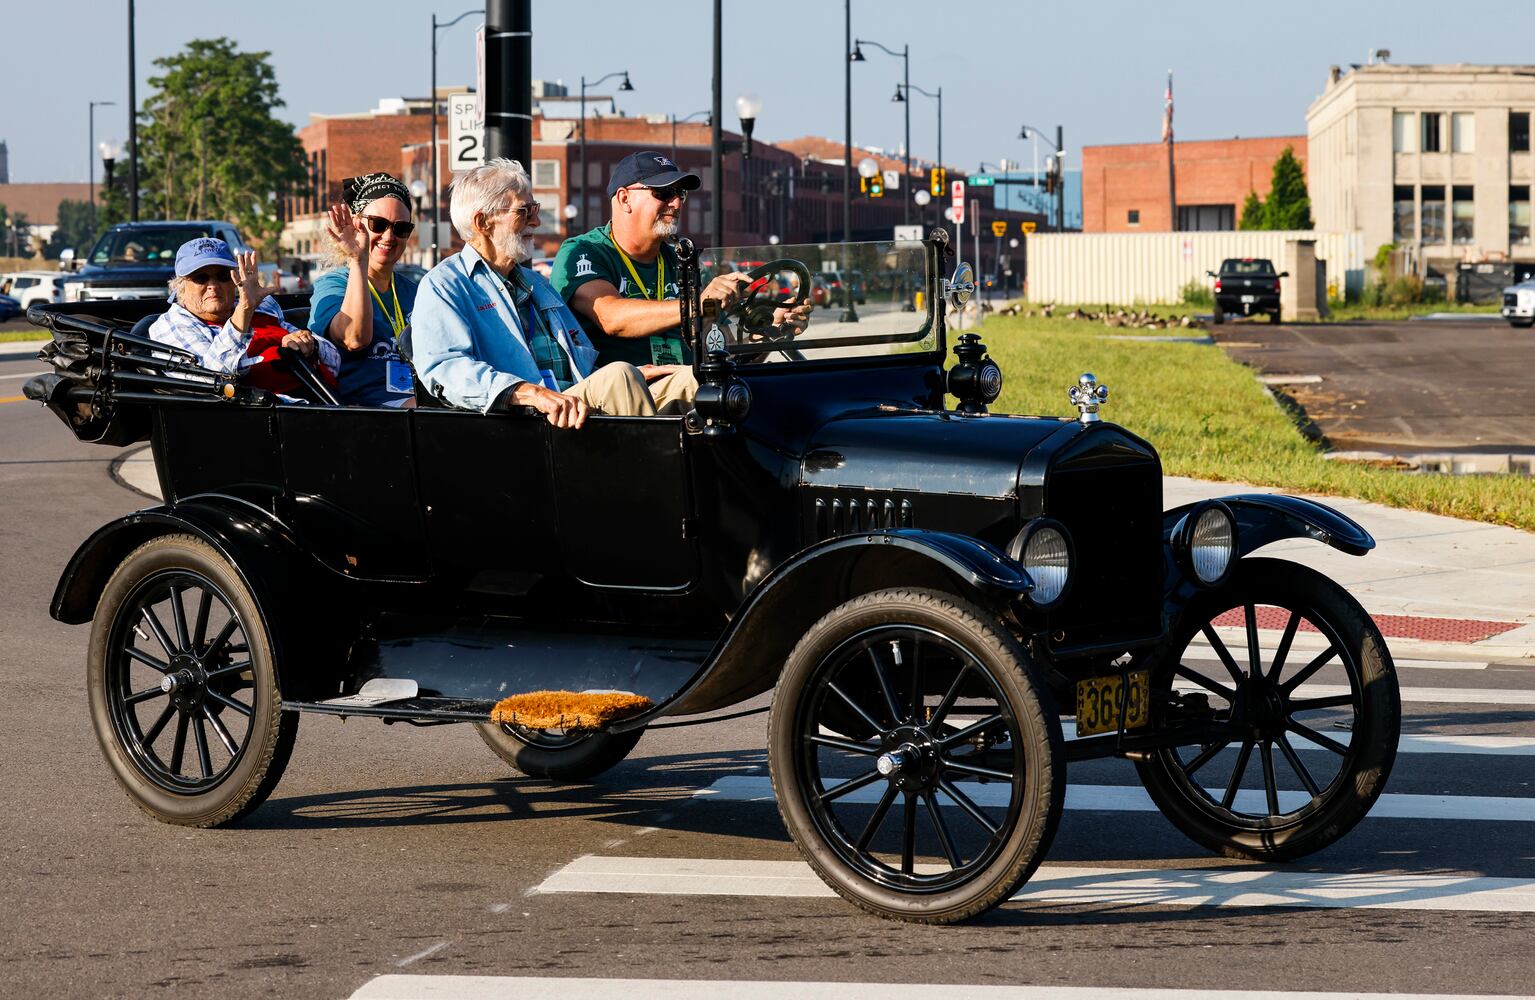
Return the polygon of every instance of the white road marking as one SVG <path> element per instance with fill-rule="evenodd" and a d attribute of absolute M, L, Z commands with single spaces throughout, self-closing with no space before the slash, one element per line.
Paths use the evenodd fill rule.
<path fill-rule="evenodd" d="M 1399 692 L 1403 703 L 1439 703 L 1508 705 L 1535 705 L 1535 690 L 1429 687 L 1402 687 Z M 1290 694 L 1292 698 L 1319 698 L 1351 693 L 1348 685 L 1318 684 L 1306 683 Z M 1220 696 L 1196 684 L 1180 680 L 1174 686 L 1177 691 L 1205 691 L 1214 698 Z M 1223 672 L 1219 675 L 1210 675 L 1212 680 L 1230 686 L 1230 678 Z"/>
<path fill-rule="evenodd" d="M 5 380 L 29 378 L 42 374 L 46 374 L 48 372 L 29 372 L 25 373 L 0 375 L 0 380 Z"/>
<path fill-rule="evenodd" d="M 1385 793 L 1376 801 L 1367 818 L 1513 822 L 1535 822 L 1535 797 L 1457 796 Z M 1142 786 L 1068 785 L 1065 808 L 1075 810 L 1123 812 L 1154 812 L 1159 811 Z M 771 802 L 775 799 L 769 778 L 754 776 L 726 776 L 695 792 L 693 797 L 729 801 Z M 961 790 L 979 806 L 1006 807 L 1012 790 L 1008 785 L 996 782 L 982 784 L 967 781 L 960 784 Z M 1267 812 L 1262 789 L 1242 789 L 1233 803 L 1237 810 L 1247 812 Z M 885 787 L 878 783 L 857 789 L 837 800 L 844 803 L 878 804 Z M 1278 794 L 1280 807 L 1287 812 L 1309 803 L 1310 797 L 1306 792 L 1282 790 Z M 954 805 L 946 796 L 938 796 L 941 804 Z"/>
<path fill-rule="evenodd" d="M 1433 754 L 1470 754 L 1494 756 L 1535 756 L 1535 737 L 1515 737 L 1472 735 L 1418 735 L 1404 734 L 1399 738 L 1398 753 Z M 1291 733 L 1292 746 L 1299 750 L 1320 750 L 1324 749 L 1304 738 Z M 1352 733 L 1332 730 L 1319 730 L 1319 734 L 1345 744 L 1350 740 Z M 1062 719 L 1063 733 L 1068 740 L 1076 737 L 1074 720 Z"/>
<path fill-rule="evenodd" d="M 718 1000 L 721 996 L 741 1000 L 858 1000 L 863 997 L 884 1000 L 1124 1000 L 1508 1000 L 1490 995 L 1250 991 L 1149 988 L 1113 988 L 1007 985 L 854 983 L 838 982 L 635 979 L 532 977 L 389 975 L 375 978 L 351 995 L 351 1000 L 505 1000 L 510 997 L 559 996 L 622 997 L 626 1000 Z"/>
<path fill-rule="evenodd" d="M 1134 869 L 1045 865 L 1011 898 L 1017 902 L 1170 906 L 1355 908 L 1535 913 L 1535 880 L 1470 876 L 1411 874 L 1296 872 L 1249 866 L 1201 869 Z M 836 896 L 803 862 L 660 858 L 618 858 L 587 855 L 558 870 L 536 889 L 541 893 L 592 893 L 755 896 L 829 898 Z"/>
<path fill-rule="evenodd" d="M 1472 661 L 1394 659 L 1394 666 L 1398 669 L 1425 669 L 1467 671 L 1479 671 L 1488 669 L 1488 662 Z M 1218 658 L 1208 646 L 1201 646 L 1200 651 L 1209 651 L 1209 656 L 1193 657 L 1185 657 L 1182 662 L 1192 665 L 1197 664 L 1203 669 L 1215 669 L 1224 675 L 1225 669 Z M 1239 667 L 1245 659 L 1245 644 L 1237 651 Z M 1265 647 L 1262 651 L 1267 666 L 1274 651 Z"/>
<path fill-rule="evenodd" d="M 435 944 L 422 951 L 395 962 L 397 967 L 405 967 L 431 955 L 448 946 L 449 941 L 443 941 Z"/>

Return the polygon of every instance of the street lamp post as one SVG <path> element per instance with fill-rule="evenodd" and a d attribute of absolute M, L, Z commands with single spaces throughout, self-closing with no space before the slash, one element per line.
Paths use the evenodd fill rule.
<path fill-rule="evenodd" d="M 99 143 L 97 149 L 103 162 L 104 176 L 104 184 L 110 191 L 115 162 L 123 156 L 123 147 L 114 140 L 108 139 Z"/>
<path fill-rule="evenodd" d="M 897 93 L 910 92 L 915 92 L 936 100 L 937 108 L 937 165 L 941 170 L 943 166 L 942 147 L 942 87 L 938 87 L 935 92 L 930 92 L 918 86 L 907 83 L 898 86 Z M 909 93 L 904 95 L 909 97 Z"/>
<path fill-rule="evenodd" d="M 429 96 L 432 112 L 432 199 L 431 203 L 432 213 L 430 242 L 432 265 L 439 263 L 440 195 L 440 164 L 438 130 L 437 63 L 437 44 L 438 32 L 454 25 L 464 18 L 477 13 L 483 13 L 485 8 L 476 8 L 465 11 L 451 20 L 439 23 L 434 12 L 431 18 L 432 31 L 431 38 L 431 91 Z"/>
<path fill-rule="evenodd" d="M 1023 141 L 1032 138 L 1044 140 L 1055 152 L 1056 192 L 1055 190 L 1056 212 L 1055 227 L 1057 232 L 1064 230 L 1064 165 L 1065 151 L 1063 147 L 1063 127 L 1057 126 L 1055 132 L 1055 139 L 1053 143 L 1047 138 L 1041 130 L 1025 124 L 1021 126 L 1018 138 Z"/>
<path fill-rule="evenodd" d="M 420 228 L 420 222 L 422 218 L 422 201 L 428 190 L 427 185 L 418 177 L 409 182 L 409 190 L 415 204 L 415 216 L 418 226 L 418 250 L 424 257 L 426 253 L 426 235 L 425 230 Z"/>
<path fill-rule="evenodd" d="M 898 86 L 891 101 L 904 104 L 905 130 L 904 148 L 905 154 L 905 178 L 903 182 L 903 224 L 909 225 L 910 215 L 911 196 L 908 190 L 911 182 L 910 106 Z M 903 78 L 905 85 L 909 87 L 909 46 L 903 45 L 902 50 L 898 53 L 875 41 L 856 38 L 851 56 L 851 61 L 859 62 L 866 61 L 861 51 L 861 45 L 870 45 L 894 57 L 902 58 L 903 63 Z"/>
<path fill-rule="evenodd" d="M 580 84 L 580 152 L 579 159 L 580 165 L 578 215 L 584 225 L 586 221 L 586 187 L 587 173 L 585 120 L 586 122 L 586 94 L 588 87 L 599 85 L 609 79 L 621 76 L 623 80 L 617 89 L 622 93 L 634 90 L 627 69 L 607 74 L 593 81 L 588 81 L 583 74 Z"/>
<path fill-rule="evenodd" d="M 675 164 L 678 158 L 677 147 L 677 124 L 685 123 L 701 117 L 708 119 L 711 113 L 708 109 L 689 114 L 680 118 L 675 115 L 670 115 L 671 133 L 671 147 L 672 159 Z"/>
<path fill-rule="evenodd" d="M 115 106 L 115 101 L 89 101 L 89 132 L 88 181 L 91 225 L 94 229 L 96 218 L 95 186 L 94 175 L 94 163 L 97 150 L 94 138 L 94 108 L 98 106 Z"/>
<path fill-rule="evenodd" d="M 925 225 L 926 221 L 925 216 L 925 208 L 932 201 L 932 197 L 926 186 L 915 191 L 913 198 L 918 208 L 919 218 L 919 225 Z"/>

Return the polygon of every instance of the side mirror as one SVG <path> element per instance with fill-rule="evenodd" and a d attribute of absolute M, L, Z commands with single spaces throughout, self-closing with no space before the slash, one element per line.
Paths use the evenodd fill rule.
<path fill-rule="evenodd" d="M 960 308 L 969 301 L 975 290 L 975 276 L 973 268 L 969 263 L 961 262 L 957 266 L 952 277 L 949 281 L 946 290 L 946 295 L 952 308 Z"/>
<path fill-rule="evenodd" d="M 1284 271 L 1279 273 L 1278 277 L 1283 278 L 1289 277 L 1289 271 Z"/>
<path fill-rule="evenodd" d="M 1214 271 L 1206 270 L 1206 275 L 1213 278 L 1218 276 Z"/>

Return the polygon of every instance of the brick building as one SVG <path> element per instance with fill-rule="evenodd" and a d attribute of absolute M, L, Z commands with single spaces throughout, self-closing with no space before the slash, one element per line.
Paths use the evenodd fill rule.
<path fill-rule="evenodd" d="M 1307 153 L 1307 136 L 1284 136 L 1245 139 L 1180 141 L 1173 144 L 1179 231 L 1236 230 L 1243 202 L 1250 190 L 1266 198 L 1274 163 L 1288 145 L 1305 168 Z M 1083 231 L 1088 232 L 1170 231 L 1167 150 L 1162 142 L 1082 147 Z"/>

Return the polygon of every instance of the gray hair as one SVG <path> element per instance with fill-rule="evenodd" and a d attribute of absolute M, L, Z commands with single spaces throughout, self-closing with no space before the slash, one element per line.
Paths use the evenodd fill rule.
<path fill-rule="evenodd" d="M 476 214 L 492 214 L 504 208 L 511 196 L 530 191 L 531 185 L 528 173 L 520 162 L 506 158 L 494 158 L 471 170 L 454 180 L 451 186 L 450 215 L 454 228 L 466 242 L 475 238 L 474 218 Z"/>

